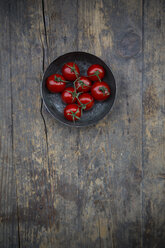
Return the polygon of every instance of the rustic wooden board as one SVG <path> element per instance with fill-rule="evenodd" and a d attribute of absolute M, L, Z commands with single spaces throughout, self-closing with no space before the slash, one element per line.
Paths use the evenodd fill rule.
<path fill-rule="evenodd" d="M 82 1 L 80 9 L 82 9 L 80 20 L 80 24 L 82 28 L 82 32 L 80 32 L 79 41 L 81 45 L 81 49 L 90 51 L 103 58 L 111 67 L 116 79 L 118 91 L 117 98 L 112 114 L 111 112 L 107 118 L 97 125 L 95 130 L 91 129 L 88 134 L 89 140 L 88 142 L 83 139 L 82 144 L 87 153 L 86 144 L 91 144 L 97 152 L 92 162 L 93 168 L 93 175 L 91 176 L 93 183 L 93 191 L 90 196 L 93 201 L 89 202 L 95 214 L 94 219 L 98 216 L 99 222 L 100 236 L 95 234 L 96 239 L 100 240 L 100 247 L 140 247 L 141 243 L 141 189 L 140 185 L 141 177 L 141 74 L 140 70 L 141 56 L 141 4 L 137 1 L 98 1 L 90 1 L 90 5 L 87 1 Z M 89 216 L 91 225 L 88 229 L 88 236 L 95 231 L 95 226 Z M 97 136 L 97 141 L 90 142 L 92 136 Z M 97 180 L 100 182 L 97 186 Z M 90 150 L 88 153 L 90 158 Z"/>
<path fill-rule="evenodd" d="M 16 189 L 15 168 L 13 164 L 12 137 L 13 124 L 12 117 L 13 110 L 12 109 L 12 93 L 11 70 L 11 48 L 10 50 L 11 33 L 10 18 L 8 18 L 10 11 L 10 6 L 9 2 L 0 1 L 0 50 L 1 48 L 0 55 L 0 94 L 0 247 L 6 248 L 9 247 L 13 247 L 13 243 L 17 248 L 19 243 L 18 222 L 17 218 L 18 216 Z"/>
<path fill-rule="evenodd" d="M 54 201 L 60 220 L 58 233 L 56 230 L 56 226 L 52 228 L 56 234 L 54 241 L 58 247 L 65 247 L 67 242 L 68 247 L 129 247 L 139 247 L 142 241 L 141 230 L 141 148 L 141 78 L 141 10 L 142 6 L 136 1 L 123 1 L 119 4 L 114 2 L 102 1 L 78 1 L 78 7 L 69 1 L 45 1 L 45 13 L 48 50 L 48 60 L 52 61 L 56 56 L 72 50 L 81 50 L 96 54 L 105 60 L 112 68 L 116 77 L 118 88 L 118 97 L 113 112 L 96 126 L 78 130 L 62 126 L 51 118 L 45 111 L 43 112 L 46 124 L 49 150 L 49 162 L 51 164 L 52 186 Z M 68 16 L 72 18 L 69 23 L 63 7 L 68 9 Z M 58 48 L 54 44 L 54 34 L 58 40 Z M 114 18 L 116 12 L 122 24 Z M 61 27 L 62 23 L 66 25 L 65 29 Z M 53 16 L 57 18 L 55 23 Z"/>
<path fill-rule="evenodd" d="M 79 164 L 78 157 L 80 152 L 79 147 L 79 134 L 80 130 L 63 126 L 52 118 L 43 107 L 43 117 L 45 120 L 47 135 L 48 150 L 51 180 L 51 189 L 50 193 L 52 198 L 52 202 L 56 211 L 54 214 L 51 210 L 52 220 L 51 231 L 48 230 L 47 235 L 50 237 L 52 246 L 63 247 L 72 247 L 83 246 L 84 236 L 81 227 L 81 220 L 83 203 L 85 196 L 84 191 L 79 187 L 78 164 Z M 77 31 L 78 30 L 77 23 L 77 8 L 78 10 L 77 1 L 68 1 L 64 0 L 60 1 L 54 1 L 50 0 L 45 2 L 44 9 L 45 26 L 47 45 L 44 50 L 47 51 L 47 61 L 45 58 L 45 69 L 48 62 L 52 61 L 58 56 L 67 52 L 78 50 Z"/>
<path fill-rule="evenodd" d="M 165 66 L 165 47 L 164 42 L 165 38 L 164 34 L 165 28 L 165 2 L 160 0 L 156 1 L 144 1 L 144 57 L 143 61 L 144 65 L 143 82 L 143 178 L 144 176 L 143 185 L 143 217 L 144 221 L 143 226 L 143 243 L 144 247 L 154 247 L 163 248 L 165 245 L 165 210 L 164 206 L 165 198 L 165 80 L 164 82 L 165 76 L 164 70 Z"/>
<path fill-rule="evenodd" d="M 163 16 L 164 6 L 162 0 L 156 1 L 152 0 L 138 1 L 79 0 L 75 1 L 65 0 L 37 0 L 0 2 L 0 32 L 1 63 L 0 120 L 1 143 L 0 160 L 0 247 L 23 247 L 92 248 L 103 248 L 154 247 L 163 248 L 165 241 L 164 228 L 165 214 L 163 210 L 165 201 L 164 186 L 164 139 L 163 135 L 164 99 L 164 88 L 162 75 L 163 69 L 163 29 L 164 21 Z M 49 63 L 62 53 L 79 50 L 92 53 L 100 57 L 111 67 L 117 82 L 117 98 L 112 112 L 103 120 L 95 126 L 87 128 L 75 129 L 63 126 L 52 118 L 45 109 L 40 94 L 40 86 L 42 75 Z"/>
<path fill-rule="evenodd" d="M 13 122 L 13 165 L 16 169 L 16 179 L 15 183 L 17 186 L 18 209 L 19 247 L 38 247 L 43 241 L 43 232 L 45 228 L 48 228 L 51 216 L 49 216 L 49 196 L 47 193 L 50 187 L 47 149 L 44 123 L 40 111 L 41 107 L 40 88 L 40 84 L 42 76 L 43 64 L 43 53 L 41 35 L 44 31 L 42 16 L 42 5 L 41 1 L 12 1 L 10 6 L 11 10 L 9 15 L 11 31 L 10 36 L 11 37 L 10 42 L 11 70 L 12 96 Z M 18 247 L 14 242 L 12 247 Z"/>

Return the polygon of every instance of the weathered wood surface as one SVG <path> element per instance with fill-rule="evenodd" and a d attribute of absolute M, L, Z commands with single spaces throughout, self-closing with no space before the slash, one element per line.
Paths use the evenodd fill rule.
<path fill-rule="evenodd" d="M 143 241 L 144 247 L 156 247 L 163 248 L 165 245 L 165 210 L 164 206 L 165 198 L 165 75 L 164 71 L 165 65 L 165 47 L 164 43 L 165 37 L 165 1 L 145 1 L 144 6 L 144 25 L 143 50 L 144 48 L 143 67 L 144 71 L 143 76 L 143 151 L 143 184 L 142 182 L 143 197 L 142 212 L 144 221 L 143 224 Z"/>
<path fill-rule="evenodd" d="M 0 97 L 0 212 L 0 247 L 40 247 L 75 248 L 79 247 L 126 248 L 132 247 L 163 248 L 165 244 L 165 176 L 164 155 L 165 151 L 164 124 L 164 58 L 164 12 L 165 8 L 163 0 L 132 0 L 125 1 L 101 0 L 80 0 L 76 1 L 66 0 L 39 0 L 0 1 L 0 63 L 1 86 Z M 63 126 L 54 120 L 46 111 L 40 97 L 40 85 L 43 73 L 50 62 L 60 55 L 74 50 L 87 51 L 101 57 L 111 67 L 117 82 L 117 97 L 113 110 L 108 116 L 95 126 L 84 129 L 75 129 Z"/>
<path fill-rule="evenodd" d="M 18 211 L 16 188 L 16 169 L 13 163 L 13 122 L 12 117 L 13 113 L 12 102 L 13 96 L 12 92 L 11 75 L 11 54 L 10 21 L 9 17 L 10 7 L 8 3 L 0 1 L 0 50 L 0 82 L 1 86 L 0 95 L 0 247 L 17 247 L 19 242 L 18 241 L 18 218 L 17 209 Z"/>

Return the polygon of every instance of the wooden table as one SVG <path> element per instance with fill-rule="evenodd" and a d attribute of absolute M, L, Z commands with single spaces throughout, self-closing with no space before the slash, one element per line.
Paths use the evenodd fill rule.
<path fill-rule="evenodd" d="M 165 4 L 164 0 L 30 0 L 0 0 L 0 74 L 1 78 L 0 99 L 0 206 L 0 247 L 45 248 L 137 248 L 141 247 L 150 248 L 165 248 L 165 166 L 164 162 L 165 152 L 164 120 L 165 108 L 164 68 L 165 56 L 164 16 Z M 111 67 L 117 82 L 117 98 L 112 112 L 95 126 L 87 128 L 76 129 L 64 126 L 53 119 L 44 108 L 40 93 L 40 86 L 43 74 L 49 63 L 58 56 L 64 53 L 77 50 L 93 53 L 101 58 Z"/>

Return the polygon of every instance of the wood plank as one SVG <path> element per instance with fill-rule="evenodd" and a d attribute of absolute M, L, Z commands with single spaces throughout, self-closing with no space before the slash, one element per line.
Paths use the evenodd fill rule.
<path fill-rule="evenodd" d="M 78 159 L 77 155 L 79 152 L 78 144 L 79 134 L 79 130 L 64 126 L 53 119 L 43 107 L 42 113 L 45 119 L 47 134 L 51 180 L 51 189 L 52 201 L 57 211 L 55 218 L 56 221 L 52 224 L 50 232 L 52 247 L 57 247 L 61 248 L 66 247 L 71 247 L 76 248 L 77 246 L 81 247 L 81 241 L 79 234 L 81 230 L 79 226 L 81 202 L 83 201 L 84 194 L 78 186 L 79 185 L 78 178 Z M 62 0 L 58 1 L 49 0 L 45 2 L 44 10 L 46 35 L 48 48 L 45 45 L 45 51 L 47 51 L 48 59 L 45 59 L 45 70 L 49 61 L 53 61 L 56 57 L 68 52 L 77 50 L 77 1 Z"/>
<path fill-rule="evenodd" d="M 18 228 L 17 207 L 16 184 L 15 171 L 12 159 L 12 137 L 13 133 L 12 114 L 12 87 L 10 70 L 11 70 L 10 64 L 11 60 L 10 53 L 10 42 L 11 44 L 10 35 L 11 28 L 10 23 L 10 6 L 9 1 L 1 1 L 0 4 L 0 51 L 0 76 L 1 74 L 0 86 L 1 90 L 0 91 L 0 247 L 6 248 L 11 247 L 18 247 L 19 243 Z"/>
<path fill-rule="evenodd" d="M 1 64 L 0 119 L 0 130 L 2 134 L 0 156 L 0 173 L 1 177 L 0 192 L 0 247 L 82 247 L 164 247 L 164 226 L 165 215 L 163 209 L 165 199 L 164 194 L 164 97 L 163 71 L 164 51 L 163 42 L 164 8 L 163 1 L 145 0 L 143 8 L 144 34 L 143 47 L 141 42 L 142 30 L 142 5 L 138 0 L 119 1 L 94 0 L 88 1 L 84 0 L 72 1 L 67 0 L 57 1 L 17 1 L 10 4 L 6 2 L 0 3 L 0 24 L 5 32 L 0 34 Z M 95 126 L 84 129 L 74 129 L 63 126 L 54 120 L 43 108 L 39 93 L 42 74 L 49 62 L 59 55 L 74 50 L 82 50 L 98 55 L 111 67 L 116 79 L 118 88 L 117 99 L 112 112 L 103 120 Z M 143 65 L 144 69 L 142 79 L 142 58 L 141 53 L 144 49 Z"/>
<path fill-rule="evenodd" d="M 43 63 L 44 56 L 43 51 L 43 45 L 42 34 L 44 34 L 44 29 L 42 11 L 42 2 L 29 0 L 27 1 L 18 1 L 11 1 L 10 26 L 11 24 L 11 80 L 13 87 L 12 95 L 13 99 L 13 162 L 16 169 L 18 201 L 19 232 L 20 242 L 20 247 L 42 247 L 49 238 L 48 231 L 51 227 L 52 217 L 51 213 L 56 211 L 51 204 L 50 181 L 46 136 L 44 121 L 42 117 L 41 110 L 42 104 L 40 94 L 40 85 L 42 77 Z"/>
<path fill-rule="evenodd" d="M 144 247 L 156 247 L 163 248 L 165 243 L 165 213 L 164 209 L 165 201 L 165 114 L 165 94 L 164 79 L 165 75 L 164 71 L 165 61 L 165 48 L 164 44 L 165 34 L 165 2 L 160 0 L 158 1 L 151 0 L 151 1 L 146 0 L 144 3 L 144 60 L 143 93 L 143 107 L 144 111 L 143 116 L 143 151 L 144 155 L 143 166 L 143 209 L 144 213 L 143 216 L 144 220 L 143 227 L 144 231 L 143 242 Z"/>
<path fill-rule="evenodd" d="M 52 226 L 51 233 L 55 233 L 51 244 L 60 247 L 141 247 L 141 131 L 141 114 L 142 110 L 141 101 L 141 18 L 141 4 L 137 1 L 122 1 L 118 2 L 100 1 L 78 1 L 78 6 L 72 1 L 52 1 L 45 1 L 45 18 L 48 49 L 48 61 L 52 61 L 56 56 L 74 50 L 84 50 L 102 57 L 112 68 L 118 85 L 118 97 L 113 112 L 96 126 L 84 129 L 75 129 L 64 127 L 51 118 L 43 108 L 47 131 L 50 167 L 52 183 L 51 190 L 54 204 L 58 213 L 59 223 L 58 227 Z M 76 37 L 78 37 L 78 42 L 76 47 Z"/>
<path fill-rule="evenodd" d="M 81 182 L 86 193 L 87 200 L 83 210 L 86 216 L 82 219 L 86 239 L 84 245 L 88 242 L 94 246 L 99 247 L 141 247 L 142 240 L 141 227 L 141 203 L 142 199 L 141 186 L 141 174 L 142 170 L 141 165 L 141 115 L 142 111 L 141 100 L 141 82 L 142 78 L 141 73 L 141 11 L 142 5 L 137 1 L 79 1 L 79 35 L 79 50 L 83 50 L 94 53 L 102 58 L 111 67 L 116 79 L 118 89 L 116 102 L 112 112 L 101 122 L 94 128 L 90 128 L 86 130 L 80 130 L 80 139 L 81 155 L 78 161 L 82 161 L 78 169 L 84 173 L 80 174 Z M 85 156 L 86 160 L 82 160 Z"/>

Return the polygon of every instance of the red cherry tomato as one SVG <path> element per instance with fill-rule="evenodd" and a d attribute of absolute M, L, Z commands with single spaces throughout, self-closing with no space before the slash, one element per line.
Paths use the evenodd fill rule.
<path fill-rule="evenodd" d="M 52 74 L 54 75 L 49 76 L 46 81 L 46 84 L 49 91 L 53 93 L 57 93 L 62 92 L 65 88 L 66 83 L 65 79 L 62 75 L 58 74 Z"/>
<path fill-rule="evenodd" d="M 103 82 L 95 82 L 92 87 L 91 91 L 92 95 L 96 100 L 101 101 L 106 100 L 110 95 L 110 89 L 109 85 L 105 82 L 101 81 Z"/>
<path fill-rule="evenodd" d="M 81 111 L 78 105 L 74 104 L 70 104 L 66 106 L 64 110 L 64 115 L 67 120 L 71 121 L 75 121 L 80 119 L 81 115 Z"/>
<path fill-rule="evenodd" d="M 95 81 L 100 81 L 102 78 L 103 80 L 104 74 L 105 76 L 105 71 L 103 67 L 97 64 L 95 64 L 91 65 L 88 69 L 87 74 L 89 76 L 90 80 Z M 100 80 L 99 79 L 100 77 Z"/>
<path fill-rule="evenodd" d="M 77 93 L 76 93 L 74 88 L 72 87 L 68 87 L 63 91 L 61 96 L 64 103 L 69 104 L 76 102 L 76 99 Z"/>
<path fill-rule="evenodd" d="M 77 92 L 88 92 L 90 90 L 92 83 L 87 77 L 81 76 L 75 83 L 75 85 Z"/>
<path fill-rule="evenodd" d="M 74 62 L 69 62 L 65 64 L 64 65 L 62 68 L 62 73 L 65 79 L 66 79 L 70 81 L 73 81 L 77 79 L 75 78 L 78 78 L 80 73 L 79 68 Z"/>
<path fill-rule="evenodd" d="M 92 108 L 94 104 L 94 99 L 92 95 L 88 93 L 85 93 L 81 94 L 78 98 L 78 105 L 84 110 L 88 110 Z"/>

